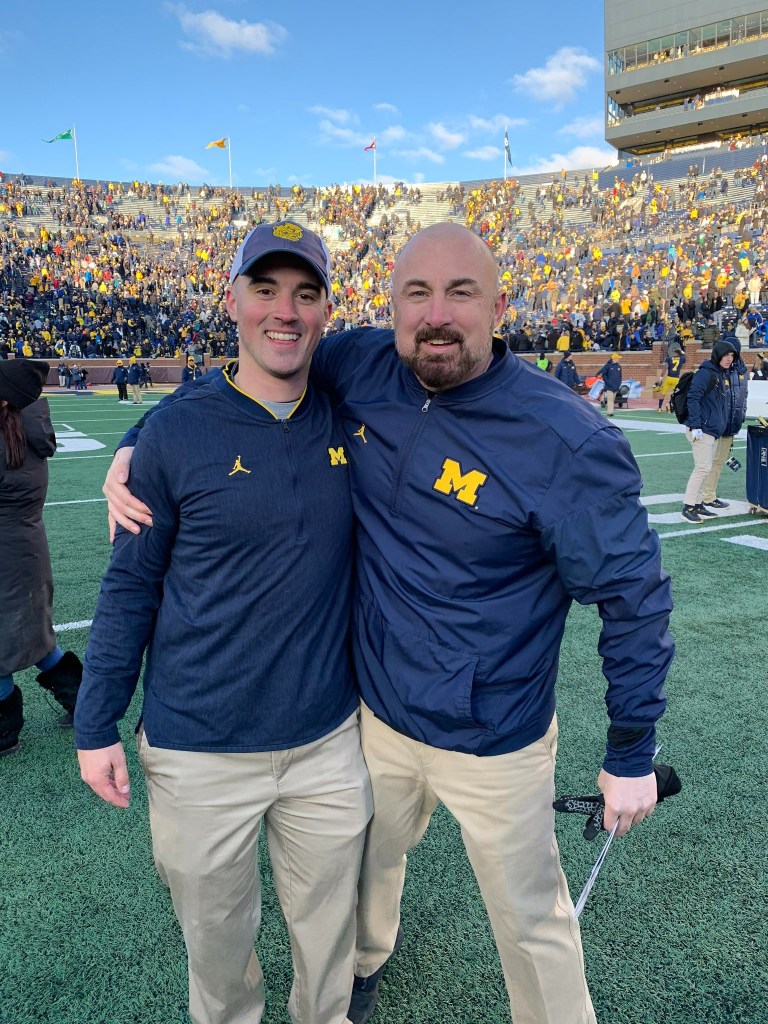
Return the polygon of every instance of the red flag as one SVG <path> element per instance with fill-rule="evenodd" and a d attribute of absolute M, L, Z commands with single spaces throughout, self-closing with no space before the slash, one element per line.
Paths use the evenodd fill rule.
<path fill-rule="evenodd" d="M 376 143 L 375 136 L 374 138 L 370 145 L 366 147 L 364 147 L 364 151 L 368 151 L 375 150 L 376 148 Z"/>

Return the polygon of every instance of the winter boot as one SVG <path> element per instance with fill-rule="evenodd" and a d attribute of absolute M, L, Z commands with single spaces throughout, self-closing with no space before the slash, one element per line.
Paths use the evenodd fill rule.
<path fill-rule="evenodd" d="M 22 694 L 17 685 L 8 698 L 0 702 L 0 757 L 15 753 L 20 748 L 19 735 L 24 723 L 23 712 L 23 701 Z"/>
<path fill-rule="evenodd" d="M 50 691 L 59 704 L 64 708 L 66 714 L 60 717 L 59 725 L 64 728 L 71 727 L 73 723 L 73 716 L 78 692 L 82 677 L 83 666 L 78 657 L 72 651 L 67 651 L 54 667 L 37 675 L 37 682 L 45 689 Z"/>

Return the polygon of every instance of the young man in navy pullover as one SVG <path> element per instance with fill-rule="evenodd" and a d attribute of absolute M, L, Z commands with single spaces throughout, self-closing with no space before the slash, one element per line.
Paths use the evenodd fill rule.
<path fill-rule="evenodd" d="M 372 798 L 359 740 L 358 703 L 348 652 L 353 521 L 342 429 L 325 397 L 307 384 L 309 364 L 331 310 L 328 254 L 320 237 L 293 224 L 261 225 L 248 235 L 234 260 L 225 302 L 239 333 L 240 362 L 152 416 L 136 447 L 132 483 L 154 512 L 154 525 L 138 534 L 119 531 L 93 620 L 74 726 L 82 776 L 98 795 L 117 806 L 128 806 L 129 781 L 117 724 L 128 708 L 147 651 L 139 753 L 147 783 L 155 862 L 171 892 L 188 951 L 190 1012 L 194 1024 L 257 1024 L 264 1010 L 263 976 L 253 946 L 260 914 L 257 845 L 261 820 L 265 822 L 277 892 L 290 934 L 296 973 L 288 1011 L 301 1024 L 344 1024 L 353 982 L 356 886 Z"/>
<path fill-rule="evenodd" d="M 554 838 L 555 683 L 565 619 L 572 600 L 597 604 L 603 623 L 599 647 L 607 680 L 608 742 L 598 784 L 605 797 L 605 825 L 622 835 L 652 812 L 657 796 L 652 766 L 656 722 L 665 708 L 663 683 L 674 653 L 667 625 L 671 606 L 669 579 L 660 567 L 660 545 L 640 501 L 641 476 L 622 433 L 587 404 L 492 340 L 506 305 L 492 251 L 476 236 L 458 225 L 440 224 L 417 233 L 399 254 L 391 281 L 395 331 L 363 330 L 328 337 L 317 351 L 312 370 L 335 395 L 344 425 L 357 527 L 357 582 L 353 621 L 353 651 L 362 700 L 362 736 L 375 802 L 361 874 L 355 985 L 348 1018 L 363 1024 L 373 1015 L 382 967 L 400 942 L 400 904 L 407 850 L 419 841 L 437 804 L 442 801 L 456 817 L 494 929 L 515 1024 L 593 1024 L 595 1019 L 584 975 L 580 939 Z M 120 522 L 147 521 L 149 510 L 132 500 L 123 486 L 127 456 L 119 452 L 105 489 Z"/>

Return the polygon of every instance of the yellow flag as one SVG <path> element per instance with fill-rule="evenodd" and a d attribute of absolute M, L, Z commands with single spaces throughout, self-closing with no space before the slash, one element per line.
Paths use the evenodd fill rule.
<path fill-rule="evenodd" d="M 225 137 L 220 139 L 212 141 L 206 145 L 205 149 L 215 148 L 227 149 L 227 137 Z"/>

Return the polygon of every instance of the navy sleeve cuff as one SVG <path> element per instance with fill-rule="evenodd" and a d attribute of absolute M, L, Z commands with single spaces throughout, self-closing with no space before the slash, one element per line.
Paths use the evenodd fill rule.
<path fill-rule="evenodd" d="M 653 772 L 653 757 L 656 745 L 656 725 L 636 730 L 625 728 L 610 727 L 603 767 L 606 772 L 617 777 L 629 777 L 634 778 L 646 776 Z"/>

